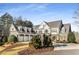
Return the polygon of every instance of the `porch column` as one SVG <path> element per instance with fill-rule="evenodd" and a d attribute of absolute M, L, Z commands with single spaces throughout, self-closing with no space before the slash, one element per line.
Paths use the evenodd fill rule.
<path fill-rule="evenodd" d="M 29 44 L 30 42 L 30 33 L 29 35 Z"/>
<path fill-rule="evenodd" d="M 59 34 L 57 34 L 57 42 L 59 39 Z"/>
<path fill-rule="evenodd" d="M 26 42 L 25 39 L 25 35 L 24 33 L 23 40 L 25 42 Z"/>

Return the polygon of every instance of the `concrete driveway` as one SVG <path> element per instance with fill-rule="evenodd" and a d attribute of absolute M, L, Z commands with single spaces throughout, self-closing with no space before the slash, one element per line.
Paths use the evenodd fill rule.
<path fill-rule="evenodd" d="M 45 55 L 43 54 L 48 55 L 79 55 L 79 44 L 69 43 L 64 43 L 66 44 L 62 43 L 58 43 L 53 46 L 55 46 L 54 51 L 50 52 L 43 53 L 42 55 Z"/>

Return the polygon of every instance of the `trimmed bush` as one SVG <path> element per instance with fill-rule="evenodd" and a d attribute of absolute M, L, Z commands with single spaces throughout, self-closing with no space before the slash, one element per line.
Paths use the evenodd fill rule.
<path fill-rule="evenodd" d="M 41 41 L 39 35 L 37 35 L 32 38 L 32 42 L 33 46 L 37 49 L 37 48 L 41 48 Z"/>
<path fill-rule="evenodd" d="M 75 34 L 72 32 L 71 31 L 68 35 L 68 42 L 71 43 L 75 43 L 76 37 L 75 39 Z"/>
<path fill-rule="evenodd" d="M 14 35 L 10 35 L 8 38 L 8 42 L 14 42 L 14 43 L 18 41 L 17 37 Z"/>

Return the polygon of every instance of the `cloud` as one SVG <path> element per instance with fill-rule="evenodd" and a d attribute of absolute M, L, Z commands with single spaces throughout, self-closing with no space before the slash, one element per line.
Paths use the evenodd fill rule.
<path fill-rule="evenodd" d="M 49 4 L 37 4 L 37 6 L 31 10 L 33 10 L 42 11 L 47 9 Z"/>
<path fill-rule="evenodd" d="M 12 14 L 17 14 L 18 16 L 18 13 L 23 13 L 27 12 L 25 13 L 37 11 L 40 12 L 42 12 L 46 10 L 48 5 L 50 4 L 26 4 L 24 5 L 20 6 L 22 5 L 19 6 L 15 5 L 18 7 L 12 8 L 1 10 L 1 14 L 2 13 L 8 12 Z M 4 6 L 4 8 L 5 8 L 5 7 Z"/>

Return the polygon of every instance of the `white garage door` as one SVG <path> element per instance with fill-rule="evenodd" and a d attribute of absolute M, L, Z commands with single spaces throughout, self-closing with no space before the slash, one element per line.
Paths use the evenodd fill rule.
<path fill-rule="evenodd" d="M 29 36 L 24 36 L 24 42 L 25 42 L 29 41 Z"/>
<path fill-rule="evenodd" d="M 19 35 L 18 37 L 18 41 L 21 42 L 26 42 L 30 40 L 32 39 L 32 37 L 31 35 L 29 40 L 29 36 L 28 35 L 22 36 L 24 35 Z"/>
<path fill-rule="evenodd" d="M 23 42 L 24 36 L 18 36 L 18 40 L 19 42 Z"/>

